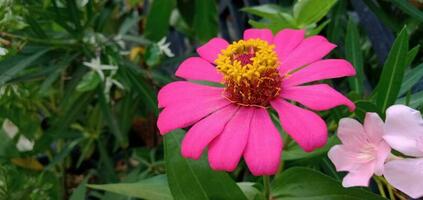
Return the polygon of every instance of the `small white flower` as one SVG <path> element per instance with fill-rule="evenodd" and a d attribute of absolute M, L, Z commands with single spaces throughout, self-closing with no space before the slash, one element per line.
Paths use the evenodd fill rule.
<path fill-rule="evenodd" d="M 166 43 L 167 38 L 165 37 L 161 39 L 157 44 L 159 47 L 161 55 L 162 54 L 164 54 L 169 57 L 174 57 L 174 54 L 172 52 L 169 47 L 170 45 L 170 43 Z"/>
<path fill-rule="evenodd" d="M 0 47 L 0 56 L 3 56 L 7 54 L 8 52 L 8 50 L 4 48 Z"/>
<path fill-rule="evenodd" d="M 118 68 L 117 66 L 113 65 L 105 65 L 100 63 L 100 59 L 101 58 L 97 57 L 93 59 L 92 58 L 90 62 L 83 62 L 84 65 L 90 68 L 96 72 L 100 77 L 102 81 L 103 81 L 105 77 L 103 71 L 106 70 L 117 70 Z"/>
<path fill-rule="evenodd" d="M 19 131 L 18 127 L 11 121 L 9 119 L 5 119 L 3 122 L 3 123 L 2 127 L 4 131 L 8 136 L 10 138 L 14 138 Z"/>
<path fill-rule="evenodd" d="M 34 142 L 29 140 L 29 139 L 22 135 L 20 135 L 18 141 L 16 145 L 16 147 L 20 152 L 31 151 L 32 151 L 35 144 Z M 8 119 L 5 119 L 3 123 L 2 127 L 7 136 L 12 139 L 16 136 L 19 131 L 19 129 L 13 122 Z"/>
<path fill-rule="evenodd" d="M 111 76 L 106 77 L 104 91 L 105 95 L 107 99 L 108 100 L 109 100 L 110 92 L 112 86 L 114 85 L 119 88 L 123 90 L 124 90 L 124 88 L 122 84 L 118 81 L 115 79 L 113 79 L 114 74 L 115 76 L 116 70 L 115 70 L 109 75 Z"/>

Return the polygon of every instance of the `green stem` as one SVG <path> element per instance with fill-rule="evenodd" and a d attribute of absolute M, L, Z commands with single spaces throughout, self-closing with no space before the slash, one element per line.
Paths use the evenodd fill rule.
<path fill-rule="evenodd" d="M 263 176 L 263 178 L 264 192 L 263 190 L 264 194 L 266 200 L 270 200 L 271 199 L 270 196 L 270 177 L 268 176 Z"/>
<path fill-rule="evenodd" d="M 386 196 L 383 186 L 383 184 L 379 178 L 375 176 L 375 177 L 372 178 L 374 179 L 376 183 L 381 196 L 385 198 L 386 198 Z"/>

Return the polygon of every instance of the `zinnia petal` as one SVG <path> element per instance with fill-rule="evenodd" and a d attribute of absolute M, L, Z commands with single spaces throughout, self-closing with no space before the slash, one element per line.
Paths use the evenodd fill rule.
<path fill-rule="evenodd" d="M 198 122 L 187 132 L 182 142 L 182 146 L 181 151 L 183 156 L 187 158 L 197 159 L 201 157 L 202 152 L 207 145 L 217 136 L 222 132 L 224 128 L 228 121 L 232 118 L 234 113 L 237 111 L 238 107 L 233 105 L 229 105 L 229 106 L 217 111 L 209 116 Z"/>
<path fill-rule="evenodd" d="M 305 31 L 303 30 L 288 29 L 284 29 L 276 34 L 276 35 L 273 42 L 275 45 L 275 50 L 277 53 L 279 58 L 282 63 L 285 59 L 292 51 L 294 49 L 304 40 L 304 35 Z"/>
<path fill-rule="evenodd" d="M 233 171 L 236 167 L 243 153 L 247 143 L 250 126 L 251 119 L 254 112 L 254 108 L 240 108 L 230 121 L 227 124 L 225 128 L 221 134 L 210 143 L 208 153 L 208 158 L 210 165 L 212 169 L 217 170 Z"/>
<path fill-rule="evenodd" d="M 419 111 L 413 109 L 403 105 L 395 105 L 388 108 L 386 112 L 385 131 L 384 138 L 389 145 L 394 149 L 400 152 L 409 156 L 423 157 L 423 150 L 421 146 L 421 141 L 423 141 L 423 120 Z"/>
<path fill-rule="evenodd" d="M 179 128 L 183 128 L 189 126 L 203 118 L 209 114 L 226 106 L 231 103 L 226 99 L 220 96 L 212 98 L 203 98 L 196 96 L 192 96 L 194 97 L 184 102 L 173 104 L 163 109 L 158 118 L 157 123 L 159 130 L 162 135 Z"/>
<path fill-rule="evenodd" d="M 248 29 L 244 31 L 244 40 L 253 39 L 261 39 L 266 41 L 270 44 L 274 43 L 273 42 L 273 35 L 271 31 L 272 30 L 266 29 Z"/>
<path fill-rule="evenodd" d="M 215 82 L 221 82 L 223 78 L 223 75 L 217 71 L 217 69 L 211 64 L 207 61 L 199 57 L 192 57 L 183 61 L 178 68 L 175 74 L 176 76 L 189 80 L 201 80 Z"/>
<path fill-rule="evenodd" d="M 321 147 L 325 145 L 327 141 L 327 127 L 324 121 L 316 114 L 308 110 L 303 109 L 293 105 L 281 99 L 276 99 L 271 102 L 272 107 L 277 111 L 283 128 L 304 150 L 308 152 L 312 151 L 317 148 Z"/>
<path fill-rule="evenodd" d="M 225 49 L 229 44 L 227 41 L 221 38 L 213 38 L 205 44 L 197 48 L 197 53 L 203 58 L 211 63 L 215 63 L 214 62 L 223 49 Z"/>
<path fill-rule="evenodd" d="M 386 163 L 384 171 L 384 176 L 389 183 L 396 188 L 400 190 L 411 197 L 415 199 L 419 198 L 423 196 L 423 158 L 418 159 L 407 159 L 393 160 Z"/>
<path fill-rule="evenodd" d="M 344 96 L 326 84 L 317 84 L 319 85 L 301 86 L 297 86 L 285 88 L 282 89 L 281 96 L 283 98 L 296 101 L 306 106 L 311 109 L 319 111 L 326 110 L 333 108 L 337 106 L 344 105 L 348 107 L 350 111 L 354 111 L 355 107 L 354 103 Z"/>
<path fill-rule="evenodd" d="M 183 103 L 189 101 L 207 98 L 211 98 L 216 97 L 221 95 L 223 91 L 223 88 L 214 87 L 197 84 L 185 81 L 177 81 L 166 85 L 159 91 L 158 96 L 158 107 L 161 108 L 173 104 L 178 104 Z"/>
<path fill-rule="evenodd" d="M 266 110 L 261 108 L 256 110 L 252 119 L 250 127 L 250 131 L 247 145 L 244 153 L 244 157 L 247 165 L 253 175 L 257 176 L 266 175 L 272 175 L 277 172 L 281 157 L 282 147 L 282 140 L 280 135 L 278 131 L 271 120 L 269 115 Z"/>
<path fill-rule="evenodd" d="M 286 60 L 281 60 L 281 64 L 280 71 L 284 74 L 298 68 L 314 62 L 321 59 L 326 55 L 333 49 L 337 46 L 331 43 L 325 38 L 321 36 L 313 36 L 308 38 L 307 38 L 300 43 L 285 59 Z"/>
<path fill-rule="evenodd" d="M 299 85 L 310 82 L 327 79 L 337 78 L 347 76 L 354 76 L 356 73 L 355 69 L 348 61 L 341 59 L 328 59 L 324 60 L 320 60 L 308 65 L 289 76 L 284 79 L 283 82 L 284 86 L 290 86 Z"/>

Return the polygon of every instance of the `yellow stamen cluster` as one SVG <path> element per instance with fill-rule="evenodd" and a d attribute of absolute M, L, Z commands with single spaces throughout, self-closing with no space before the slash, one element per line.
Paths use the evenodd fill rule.
<path fill-rule="evenodd" d="M 279 64 L 278 58 L 273 45 L 268 44 L 266 41 L 258 39 L 252 39 L 248 40 L 240 40 L 231 44 L 219 54 L 218 58 L 215 61 L 218 70 L 224 75 L 225 91 L 225 97 L 235 103 L 245 106 L 253 106 L 266 107 L 272 99 L 276 98 L 280 92 L 280 86 L 281 80 L 277 68 Z"/>

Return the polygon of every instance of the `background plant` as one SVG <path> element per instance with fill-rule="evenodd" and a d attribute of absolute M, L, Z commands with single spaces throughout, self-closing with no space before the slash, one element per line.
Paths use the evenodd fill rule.
<path fill-rule="evenodd" d="M 419 109 L 423 103 L 422 81 L 423 67 L 419 46 L 422 42 L 422 2 L 402 0 L 382 1 L 369 0 L 337 1 L 302 0 L 294 1 L 260 0 L 238 1 L 189 0 L 43 0 L 39 1 L 5 0 L 0 3 L 0 46 L 9 52 L 0 58 L 0 122 L 11 121 L 0 130 L 0 197 L 7 199 L 117 199 L 139 198 L 150 199 L 264 199 L 261 178 L 252 176 L 243 163 L 231 174 L 210 170 L 204 157 L 199 161 L 186 160 L 180 156 L 179 143 L 185 131 L 179 130 L 162 138 L 158 136 L 155 123 L 158 112 L 156 94 L 158 88 L 175 79 L 173 73 L 180 62 L 195 53 L 195 48 L 218 34 L 231 41 L 241 38 L 243 30 L 249 27 L 268 28 L 275 32 L 285 28 L 307 29 L 307 35 L 322 34 L 338 46 L 330 57 L 345 57 L 356 66 L 357 76 L 346 80 L 326 81 L 355 101 L 358 109 L 352 114 L 342 107 L 322 114 L 329 126 L 331 136 L 326 147 L 306 154 L 282 132 L 285 143 L 281 171 L 272 181 L 270 192 L 273 199 L 303 199 L 319 196 L 323 199 L 364 199 L 403 198 L 403 194 L 390 187 L 383 179 L 375 178 L 370 189 L 345 189 L 339 184 L 343 174 L 336 173 L 326 154 L 329 148 L 339 142 L 334 133 L 339 119 L 348 116 L 362 120 L 365 112 L 377 112 L 381 115 L 390 104 L 401 103 Z M 30 142 L 26 150 L 18 147 L 21 135 Z M 7 136 L 11 126 L 18 129 L 15 137 Z M 166 46 L 170 42 L 171 55 Z"/>

